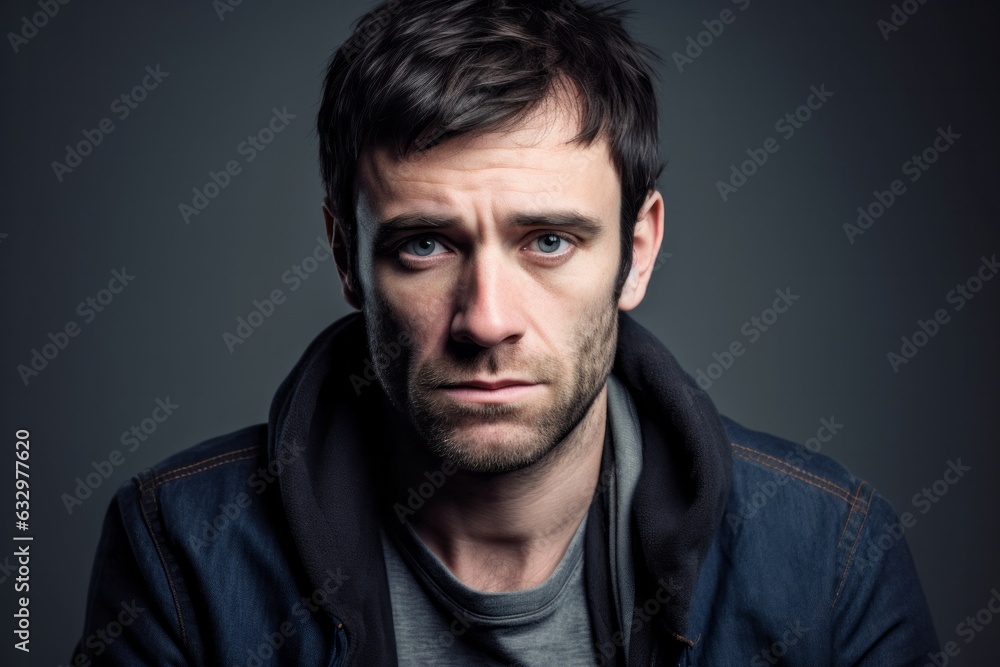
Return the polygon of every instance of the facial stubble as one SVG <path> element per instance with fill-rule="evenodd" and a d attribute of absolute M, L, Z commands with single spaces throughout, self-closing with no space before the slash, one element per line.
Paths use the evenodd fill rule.
<path fill-rule="evenodd" d="M 411 346 L 393 363 L 376 371 L 387 396 L 395 408 L 409 418 L 415 430 L 432 453 L 455 464 L 459 469 L 484 473 L 501 473 L 524 469 L 556 454 L 590 410 L 605 384 L 612 367 L 617 340 L 617 300 L 601 300 L 579 319 L 571 336 L 572 345 L 566 358 L 572 365 L 562 363 L 554 354 L 525 356 L 516 342 L 488 348 L 466 349 L 460 354 L 450 354 L 422 367 L 416 367 Z M 475 403 L 454 401 L 440 390 L 441 386 L 484 376 L 529 378 L 551 391 L 551 400 L 542 406 L 536 400 L 517 403 Z M 394 322 L 384 301 L 376 296 L 365 309 L 370 349 L 381 349 L 392 340 L 398 340 L 403 328 Z M 489 436 L 468 434 L 469 427 L 491 426 Z"/>

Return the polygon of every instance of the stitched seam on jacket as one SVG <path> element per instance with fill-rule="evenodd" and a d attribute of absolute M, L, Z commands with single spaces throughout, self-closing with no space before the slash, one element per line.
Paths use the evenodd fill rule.
<path fill-rule="evenodd" d="M 159 509 L 156 491 L 163 484 L 226 464 L 254 458 L 257 454 L 232 458 L 205 466 L 204 464 L 225 457 L 230 457 L 253 450 L 257 450 L 260 446 L 251 446 L 207 458 L 201 461 L 178 468 L 159 475 L 149 480 L 148 486 L 140 478 L 139 488 L 142 495 L 148 493 L 154 507 L 154 511 L 159 515 Z M 186 628 L 177 589 L 170 572 L 170 567 L 158 537 L 157 531 L 154 530 L 146 509 L 145 502 L 140 502 L 144 521 L 149 531 L 162 566 L 170 589 L 180 629 L 181 638 L 185 648 L 189 650 Z M 189 471 L 179 475 L 175 474 L 183 470 Z"/>
<path fill-rule="evenodd" d="M 775 462 L 781 465 L 797 471 L 823 484 L 827 485 L 840 491 L 846 496 L 850 496 L 849 490 L 834 483 L 822 477 L 796 467 L 787 462 L 749 447 L 735 443 L 730 443 L 734 446 L 738 448 L 765 458 Z"/>
<path fill-rule="evenodd" d="M 181 608 L 175 585 L 171 576 L 169 566 L 162 550 L 157 536 L 157 532 L 153 529 L 150 519 L 146 510 L 145 502 L 140 502 L 140 506 L 143 514 L 144 521 L 149 531 L 162 566 L 170 589 L 180 629 L 181 638 L 185 648 L 189 650 L 187 636 Z M 151 499 L 154 506 L 154 511 L 159 514 L 158 504 L 156 498 L 155 489 L 151 489 L 149 493 Z M 141 493 L 145 496 L 145 490 Z"/>
<path fill-rule="evenodd" d="M 854 513 L 857 508 L 858 501 L 860 500 L 860 493 L 865 482 L 860 482 L 855 492 L 853 501 L 851 505 L 851 509 L 846 520 L 840 537 L 838 541 L 836 549 L 839 550 L 843 541 L 844 536 L 853 516 Z"/>
<path fill-rule="evenodd" d="M 156 488 L 161 482 L 164 478 L 175 475 L 178 472 L 202 465 L 210 461 L 258 449 L 258 445 L 253 446 L 240 449 L 213 456 L 206 459 L 171 470 L 162 473 L 154 477 L 149 480 L 150 488 Z"/>
<path fill-rule="evenodd" d="M 858 508 L 858 504 L 861 500 L 861 490 L 865 484 L 864 480 L 858 482 L 858 487 L 854 492 L 854 501 L 851 505 L 851 510 L 847 515 L 847 521 L 844 522 L 844 529 L 840 533 L 840 538 L 837 542 L 837 548 L 840 549 L 840 545 L 844 541 L 844 537 L 847 533 L 847 529 L 851 524 L 851 520 L 854 516 L 854 511 Z"/>
<path fill-rule="evenodd" d="M 211 465 L 186 472 L 182 474 L 167 478 L 159 478 L 157 483 L 148 488 L 155 489 L 169 482 L 203 472 L 210 469 L 231 463 L 256 458 L 256 454 L 251 455 L 235 458 L 225 461 L 218 462 Z"/>
<path fill-rule="evenodd" d="M 844 586 L 859 539 L 862 534 L 869 515 L 868 509 L 869 509 L 871 500 L 874 496 L 875 490 L 872 486 L 867 501 L 864 505 L 864 517 L 860 525 L 845 566 L 841 580 L 834 598 L 831 604 L 831 608 L 834 607 Z M 865 484 L 862 481 L 862 486 Z"/>
<path fill-rule="evenodd" d="M 851 503 L 850 493 L 841 487 L 817 476 L 785 463 L 780 460 L 739 445 L 735 443 L 730 443 L 735 447 L 745 450 L 744 452 L 736 451 L 735 453 L 740 457 L 760 464 L 801 481 L 841 499 L 846 503 Z M 811 481 L 808 477 L 819 480 L 822 484 Z M 776 462 L 781 465 L 776 465 L 770 461 Z M 758 458 L 755 454 L 759 454 L 762 458 Z"/>

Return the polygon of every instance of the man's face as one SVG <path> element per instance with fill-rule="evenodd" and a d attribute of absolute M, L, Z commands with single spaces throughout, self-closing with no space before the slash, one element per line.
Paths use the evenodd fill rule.
<path fill-rule="evenodd" d="M 551 103 L 544 110 L 512 131 L 458 137 L 401 162 L 385 151 L 371 151 L 363 161 L 359 181 L 357 277 L 363 285 L 363 306 L 371 350 L 383 349 L 406 331 L 412 341 L 390 367 L 376 371 L 389 398 L 411 421 L 433 452 L 470 471 L 503 472 L 524 468 L 542 459 L 575 428 L 603 389 L 613 361 L 617 335 L 617 305 L 613 291 L 620 258 L 620 184 L 604 140 L 585 147 L 569 142 L 578 130 L 574 113 Z"/>

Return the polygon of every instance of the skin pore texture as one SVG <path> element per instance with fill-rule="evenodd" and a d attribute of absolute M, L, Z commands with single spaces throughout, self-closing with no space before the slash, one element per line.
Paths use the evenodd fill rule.
<path fill-rule="evenodd" d="M 590 505 L 599 475 L 607 413 L 606 380 L 612 366 L 617 338 L 617 311 L 634 309 L 643 298 L 663 235 L 663 199 L 659 192 L 650 192 L 636 223 L 632 270 L 617 300 L 613 295 L 619 263 L 621 189 L 608 144 L 602 137 L 587 147 L 572 141 L 580 126 L 575 98 L 554 92 L 541 106 L 507 130 L 458 136 L 401 161 L 385 149 L 371 149 L 362 156 L 358 176 L 357 264 L 349 273 L 345 238 L 327 204 L 324 213 L 346 299 L 363 312 L 372 350 L 408 334 L 412 342 L 388 368 L 378 370 L 380 382 L 391 403 L 393 474 L 401 490 L 449 460 L 458 468 L 408 521 L 420 537 L 462 583 L 482 591 L 512 591 L 538 586 L 553 572 Z"/>

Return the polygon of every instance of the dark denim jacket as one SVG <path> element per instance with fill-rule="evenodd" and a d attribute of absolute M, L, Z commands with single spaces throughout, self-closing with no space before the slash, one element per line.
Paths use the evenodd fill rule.
<path fill-rule="evenodd" d="M 384 460 L 379 445 L 384 397 L 371 372 L 371 363 L 391 363 L 392 348 L 369 355 L 361 316 L 354 314 L 336 322 L 316 338 L 275 396 L 267 422 L 190 447 L 121 486 L 107 513 L 91 579 L 84 632 L 70 664 L 247 666 L 270 665 L 396 665 L 396 650 L 378 527 L 399 505 L 418 510 L 422 498 L 447 481 L 441 471 L 426 471 L 427 485 L 394 499 L 383 485 Z M 622 628 L 609 589 L 606 504 L 600 484 L 588 520 L 585 575 L 596 665 L 920 665 L 939 647 L 911 556 L 890 503 L 817 449 L 839 427 L 831 421 L 807 447 L 747 429 L 722 416 L 657 338 L 622 313 L 614 372 L 634 399 L 641 427 L 644 461 L 633 504 L 635 598 L 629 627 Z M 602 477 L 614 462 L 606 446 Z M 630 637 L 627 661 L 622 648 L 624 632 Z"/>

